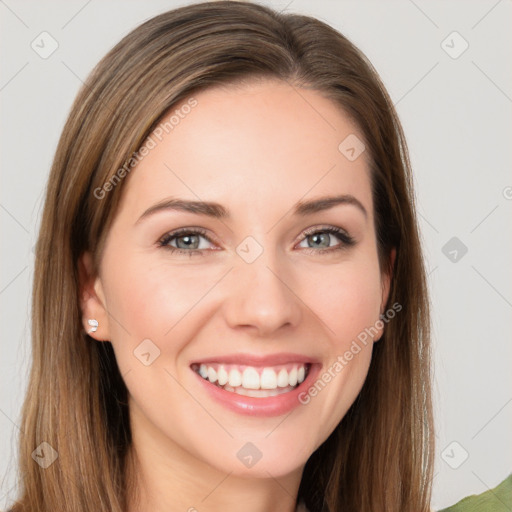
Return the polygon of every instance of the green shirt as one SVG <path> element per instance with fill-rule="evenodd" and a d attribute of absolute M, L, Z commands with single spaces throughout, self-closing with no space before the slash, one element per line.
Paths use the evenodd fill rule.
<path fill-rule="evenodd" d="M 512 472 L 504 481 L 494 488 L 477 495 L 471 495 L 464 498 L 455 504 L 447 508 L 441 510 L 438 512 L 512 512 Z"/>

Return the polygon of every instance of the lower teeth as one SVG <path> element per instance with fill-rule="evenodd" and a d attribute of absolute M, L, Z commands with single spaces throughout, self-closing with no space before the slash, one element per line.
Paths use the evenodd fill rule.
<path fill-rule="evenodd" d="M 256 397 L 270 397 L 289 392 L 295 389 L 298 386 L 288 386 L 283 388 L 269 389 L 271 390 L 259 389 L 258 390 L 252 389 L 247 389 L 240 386 L 235 388 L 228 385 L 221 386 L 217 384 L 216 385 L 229 392 L 233 392 L 243 396 Z"/>

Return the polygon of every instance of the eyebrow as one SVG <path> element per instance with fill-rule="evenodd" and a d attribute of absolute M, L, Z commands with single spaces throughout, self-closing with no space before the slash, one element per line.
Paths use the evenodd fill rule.
<path fill-rule="evenodd" d="M 231 218 L 230 212 L 222 205 L 214 202 L 194 201 L 175 198 L 168 198 L 148 208 L 139 218 L 136 222 L 136 224 L 148 217 L 158 212 L 167 210 L 187 212 L 219 219 L 227 219 Z M 338 205 L 350 205 L 354 206 L 360 210 L 367 219 L 368 215 L 367 211 L 363 205 L 358 199 L 351 195 L 328 196 L 306 201 L 300 201 L 295 204 L 293 208 L 293 214 L 304 217 L 318 212 L 327 210 Z"/>

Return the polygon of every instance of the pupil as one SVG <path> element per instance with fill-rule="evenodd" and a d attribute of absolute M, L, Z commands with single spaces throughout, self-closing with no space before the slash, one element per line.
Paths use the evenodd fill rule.
<path fill-rule="evenodd" d="M 316 234 L 312 235 L 313 239 L 315 243 L 319 241 L 321 242 L 322 240 L 325 242 L 327 242 L 322 246 L 327 247 L 329 247 L 329 234 L 327 233 L 322 233 L 320 234 Z"/>
<path fill-rule="evenodd" d="M 186 248 L 190 248 L 193 244 L 193 248 L 197 248 L 197 241 L 197 235 L 187 235 L 177 238 L 177 242 L 178 248 L 180 245 L 180 240 L 183 240 L 185 244 L 184 247 Z M 194 237 L 196 240 L 192 241 Z"/>

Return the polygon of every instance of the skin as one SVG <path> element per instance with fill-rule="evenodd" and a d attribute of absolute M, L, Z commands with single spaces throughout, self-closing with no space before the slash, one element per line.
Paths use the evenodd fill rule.
<path fill-rule="evenodd" d="M 98 342 L 110 340 L 128 391 L 137 487 L 143 499 L 139 507 L 130 501 L 129 512 L 205 510 L 239 511 L 241 502 L 246 512 L 293 511 L 303 469 L 308 458 L 336 427 L 358 395 L 367 376 L 373 344 L 382 336 L 381 330 L 310 403 L 297 407 L 288 416 L 251 417 L 231 411 L 211 399 L 189 366 L 192 361 L 221 354 L 246 353 L 261 355 L 290 352 L 316 357 L 327 370 L 366 327 L 373 326 L 385 308 L 391 277 L 379 271 L 367 154 L 350 162 L 337 147 L 351 133 L 364 140 L 356 126 L 336 105 L 313 90 L 295 90 L 283 82 L 262 79 L 240 87 L 212 88 L 194 95 L 198 103 L 131 172 L 101 258 L 99 275 L 93 275 L 89 252 L 81 257 L 84 329 L 89 318 L 97 319 L 100 327 L 92 335 Z M 218 202 L 231 211 L 231 218 L 222 220 L 187 212 L 165 210 L 137 221 L 148 208 L 169 197 Z M 203 227 L 213 241 L 200 237 L 202 255 L 174 254 L 157 243 L 166 233 L 181 227 Z M 367 217 L 354 205 L 344 204 L 304 217 L 291 214 L 295 202 L 342 194 L 352 194 L 366 209 Z M 354 246 L 321 254 L 322 244 L 303 234 L 307 228 L 317 227 L 319 231 L 327 226 L 341 227 L 357 241 Z M 159 348 L 161 354 L 147 367 L 134 356 L 134 349 L 147 338 Z M 250 265 L 235 250 L 248 235 L 252 236 L 264 250 Z M 251 468 L 246 468 L 235 455 L 247 441 L 257 446 L 263 457 Z M 323 243 L 332 248 L 344 243 L 333 234 Z"/>

